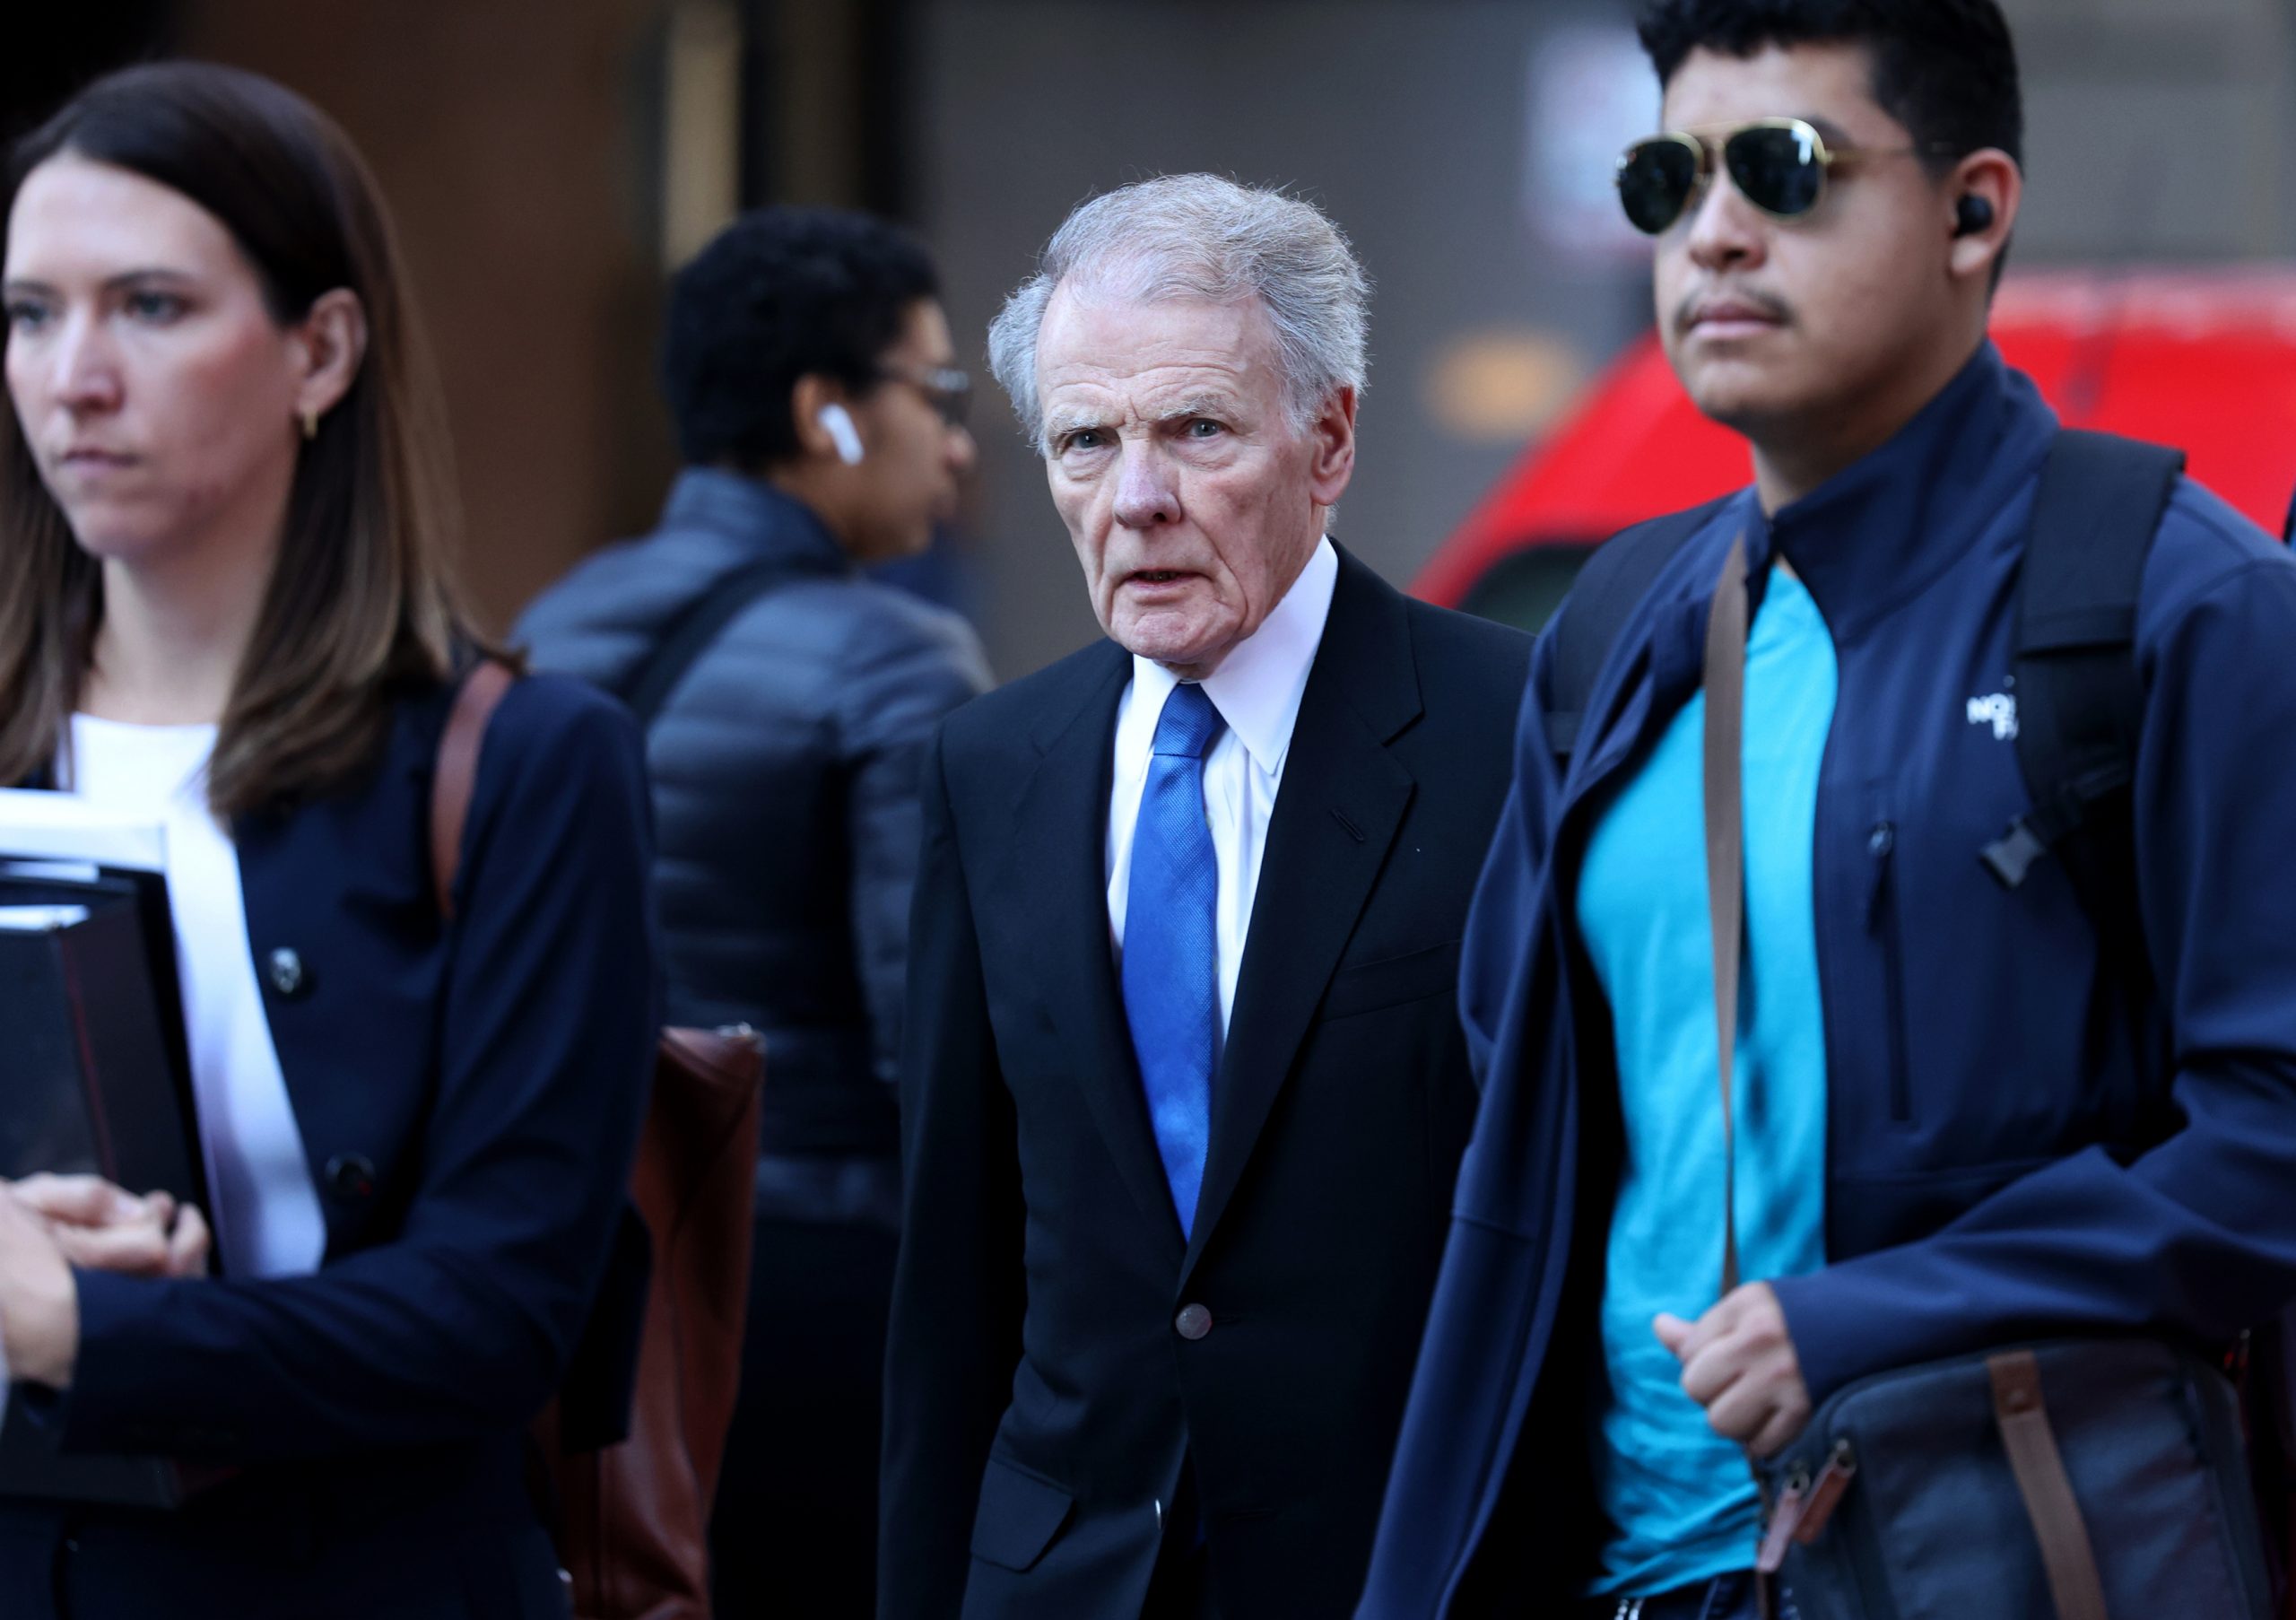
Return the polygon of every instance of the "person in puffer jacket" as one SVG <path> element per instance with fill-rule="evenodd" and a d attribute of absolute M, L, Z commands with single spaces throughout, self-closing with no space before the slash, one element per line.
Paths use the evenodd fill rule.
<path fill-rule="evenodd" d="M 969 382 L 957 369 L 934 268 L 922 248 L 887 224 L 852 213 L 775 208 L 744 216 L 716 239 L 676 280 L 663 346 L 663 379 L 686 463 L 654 533 L 595 554 L 532 605 L 517 630 L 537 667 L 576 673 L 632 701 L 648 725 L 669 1023 L 708 1027 L 745 1022 L 763 1032 L 767 1067 L 749 1338 L 712 1533 L 718 1611 L 747 1615 L 795 1602 L 809 1616 L 866 1616 L 873 1607 L 879 1374 L 897 1233 L 899 1173 L 895 1090 L 910 892 L 920 840 L 917 764 L 937 720 L 990 684 L 979 643 L 961 619 L 868 577 L 868 566 L 921 552 L 952 512 L 975 449 L 961 421 Z"/>

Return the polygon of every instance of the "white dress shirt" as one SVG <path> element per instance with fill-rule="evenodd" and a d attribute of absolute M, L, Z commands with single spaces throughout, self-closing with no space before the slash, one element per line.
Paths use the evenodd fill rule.
<path fill-rule="evenodd" d="M 1268 830 L 1303 692 L 1327 619 L 1337 575 L 1337 555 L 1327 536 L 1320 541 L 1298 579 L 1254 633 L 1233 648 L 1201 685 L 1226 723 L 1204 760 L 1204 797 L 1218 867 L 1216 941 L 1222 1036 L 1228 1028 Z M 1120 964 L 1127 908 L 1133 840 L 1159 718 L 1178 678 L 1162 666 L 1135 655 L 1131 680 L 1119 701 L 1114 734 L 1113 778 L 1106 844 L 1107 896 L 1112 943 Z"/>
<path fill-rule="evenodd" d="M 166 832 L 166 866 L 196 1107 L 212 1207 L 207 1210 L 225 1275 L 245 1278 L 310 1273 L 325 1253 L 325 1224 L 258 989 L 235 847 L 205 803 L 206 766 L 217 733 L 214 726 L 144 726 L 75 715 L 72 720 L 72 791 L 93 804 L 160 819 Z"/>

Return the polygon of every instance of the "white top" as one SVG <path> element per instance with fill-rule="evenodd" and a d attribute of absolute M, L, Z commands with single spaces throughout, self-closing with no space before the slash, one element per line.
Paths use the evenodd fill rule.
<path fill-rule="evenodd" d="M 1338 570 L 1337 553 L 1326 536 L 1286 594 L 1253 634 L 1234 647 L 1201 686 L 1227 724 L 1204 758 L 1204 796 L 1218 868 L 1216 936 L 1222 1038 L 1228 1029 L 1268 830 L 1305 685 L 1327 619 Z M 1106 849 L 1107 897 L 1112 942 L 1120 962 L 1128 899 L 1132 843 L 1159 718 L 1178 677 L 1154 661 L 1135 656 L 1132 678 L 1119 701 L 1114 734 L 1114 771 Z"/>
<path fill-rule="evenodd" d="M 262 1003 L 248 931 L 238 858 L 228 832 L 205 803 L 205 768 L 217 735 L 214 726 L 142 726 L 75 715 L 72 721 L 72 792 L 95 805 L 159 818 L 167 832 L 166 864 L 195 1098 L 212 1206 L 208 1214 L 225 1273 L 238 1277 L 295 1276 L 316 1270 L 325 1249 L 325 1223 Z"/>

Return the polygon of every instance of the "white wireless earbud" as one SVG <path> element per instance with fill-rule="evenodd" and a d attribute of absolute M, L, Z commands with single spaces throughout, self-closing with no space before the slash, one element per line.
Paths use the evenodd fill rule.
<path fill-rule="evenodd" d="M 829 434 L 839 460 L 848 466 L 858 466 L 864 458 L 864 448 L 850 414 L 841 404 L 831 403 L 822 406 L 816 415 L 817 423 Z"/>

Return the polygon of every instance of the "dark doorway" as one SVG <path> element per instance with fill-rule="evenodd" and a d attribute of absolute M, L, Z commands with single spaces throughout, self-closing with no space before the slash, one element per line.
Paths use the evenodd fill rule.
<path fill-rule="evenodd" d="M 857 207 L 895 220 L 912 221 L 917 200 L 910 167 L 921 76 L 916 53 L 924 22 L 919 0 L 742 0 L 744 53 L 742 206 L 748 208 L 792 200 Z M 818 171 L 797 146 L 824 143 L 840 151 L 839 195 L 791 195 L 793 184 L 801 192 L 818 192 Z M 794 128 L 784 113 L 798 77 L 806 81 L 823 121 Z"/>
<path fill-rule="evenodd" d="M 161 0 L 109 0 L 102 5 L 30 10 L 9 20 L 7 48 L 0 53 L 0 142 L 9 142 L 35 126 L 87 81 L 109 68 L 163 54 L 171 40 L 174 6 Z"/>

